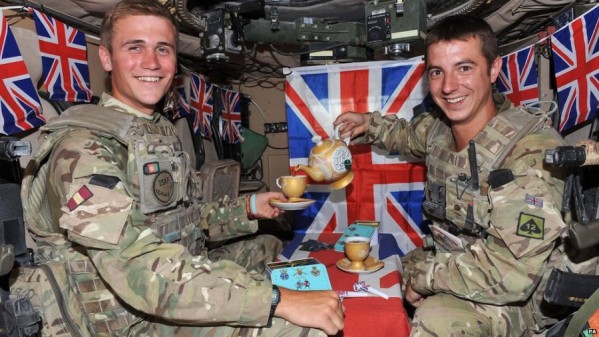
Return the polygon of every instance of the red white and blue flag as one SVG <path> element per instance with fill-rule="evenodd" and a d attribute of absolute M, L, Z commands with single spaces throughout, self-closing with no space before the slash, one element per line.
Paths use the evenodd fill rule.
<path fill-rule="evenodd" d="M 595 117 L 599 109 L 599 26 L 598 22 L 599 14 L 599 4 L 590 10 L 553 34 L 551 37 L 553 61 L 557 88 L 557 96 L 560 115 L 559 131 L 563 131 L 580 124 Z"/>
<path fill-rule="evenodd" d="M 221 114 L 220 133 L 224 141 L 230 144 L 237 144 L 243 142 L 244 139 L 241 133 L 242 128 L 241 123 L 240 98 L 240 93 L 235 91 L 225 89 L 221 89 L 221 100 L 223 108 Z"/>
<path fill-rule="evenodd" d="M 311 140 L 316 134 L 323 139 L 334 137 L 333 121 L 339 114 L 349 111 L 364 112 L 377 110 L 384 114 L 395 114 L 409 120 L 413 115 L 413 108 L 422 103 L 427 93 L 424 81 L 425 66 L 420 58 L 405 61 L 375 62 L 310 67 L 293 69 L 286 82 L 286 106 L 288 126 L 290 163 L 291 169 L 300 164 L 307 164 L 309 153 L 314 144 Z M 424 225 L 421 205 L 424 198 L 425 169 L 423 163 L 411 161 L 404 157 L 388 153 L 369 145 L 351 145 L 350 149 L 353 157 L 352 170 L 355 176 L 351 184 L 340 190 L 332 190 L 326 185 L 311 184 L 306 197 L 317 200 L 311 207 L 301 212 L 296 212 L 295 225 L 299 235 L 303 232 L 343 232 L 348 225 L 358 220 L 376 220 L 380 222 L 380 232 L 391 234 L 395 239 L 392 245 L 403 254 L 422 244 L 422 235 L 426 230 Z"/>
<path fill-rule="evenodd" d="M 497 83 L 497 91 L 505 94 L 515 106 L 519 106 L 539 101 L 538 78 L 538 74 L 537 65 L 535 61 L 535 54 L 534 47 L 530 46 L 517 51 L 502 57 L 503 62 Z"/>
<path fill-rule="evenodd" d="M 166 106 L 172 106 L 172 111 L 170 111 L 171 116 L 169 118 L 173 121 L 185 117 L 190 114 L 190 106 L 188 102 L 186 93 L 185 88 L 185 77 L 183 74 L 179 74 L 174 77 L 172 87 L 172 95 L 170 95 L 171 102 Z"/>
<path fill-rule="evenodd" d="M 76 29 L 69 26 L 36 10 L 31 9 L 34 19 L 39 41 L 39 45 L 42 56 L 43 79 L 44 85 L 50 94 L 50 100 L 76 102 L 90 102 L 92 94 L 87 60 L 87 53 L 85 35 Z"/>
<path fill-rule="evenodd" d="M 0 10 L 1 23 L 0 28 L 0 111 L 0 133 L 7 135 L 11 135 L 23 131 L 39 127 L 46 123 L 45 119 L 41 114 L 41 106 L 38 94 L 29 74 L 13 34 L 8 24 L 6 19 Z"/>
<path fill-rule="evenodd" d="M 190 84 L 190 109 L 194 116 L 193 129 L 195 135 L 200 134 L 206 138 L 212 138 L 212 130 L 211 126 L 212 124 L 214 100 L 213 93 L 213 85 L 196 73 L 191 73 Z"/>

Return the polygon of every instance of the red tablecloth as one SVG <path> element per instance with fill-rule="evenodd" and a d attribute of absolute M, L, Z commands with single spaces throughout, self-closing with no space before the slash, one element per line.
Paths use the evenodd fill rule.
<path fill-rule="evenodd" d="M 336 267 L 336 262 L 344 257 L 344 253 L 331 250 L 323 250 L 315 252 L 307 252 L 296 249 L 289 259 L 296 259 L 308 257 L 314 257 L 326 266 L 332 286 L 334 290 L 353 290 L 353 284 L 359 281 L 363 281 L 389 295 L 389 300 L 380 297 L 354 298 L 346 298 L 343 303 L 346 309 L 345 330 L 336 337 L 399 337 L 408 336 L 410 331 L 408 317 L 403 305 L 401 294 L 401 277 L 399 256 L 391 256 L 384 258 L 385 268 L 370 274 L 356 274 L 344 272 Z M 334 244 L 342 233 L 321 233 L 319 234 L 306 234 L 301 236 L 297 242 L 303 242 L 309 239 L 313 239 L 323 242 Z M 373 246 L 371 255 L 379 258 L 377 247 Z"/>

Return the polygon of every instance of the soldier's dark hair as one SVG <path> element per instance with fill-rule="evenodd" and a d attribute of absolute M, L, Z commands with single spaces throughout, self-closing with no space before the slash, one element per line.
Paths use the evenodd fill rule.
<path fill-rule="evenodd" d="M 106 13 L 103 19 L 101 27 L 101 34 L 100 36 L 101 44 L 112 54 L 112 41 L 115 24 L 121 19 L 130 16 L 154 16 L 166 19 L 172 23 L 175 28 L 175 41 L 178 41 L 178 26 L 176 21 L 166 7 L 156 0 L 125 0 L 119 2 Z"/>
<path fill-rule="evenodd" d="M 499 55 L 499 50 L 496 37 L 492 29 L 488 23 L 481 18 L 467 15 L 454 15 L 445 18 L 434 24 L 429 31 L 425 39 L 425 60 L 427 60 L 428 47 L 433 44 L 440 42 L 448 42 L 456 40 L 465 41 L 473 37 L 478 38 L 481 42 L 483 55 L 487 61 L 490 70 L 493 62 Z"/>

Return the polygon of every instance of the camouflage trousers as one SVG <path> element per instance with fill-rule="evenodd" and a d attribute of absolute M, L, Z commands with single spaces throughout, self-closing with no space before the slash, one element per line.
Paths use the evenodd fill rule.
<path fill-rule="evenodd" d="M 499 337 L 509 337 L 532 336 L 532 332 L 526 329 L 534 320 L 529 308 L 513 306 L 499 306 L 476 303 L 458 298 L 449 294 L 439 293 L 426 298 L 416 310 L 411 326 L 410 336 L 415 337 L 431 336 L 438 337 L 446 336 L 451 337 L 465 336 L 472 337 L 486 337 L 490 336 Z"/>
<path fill-rule="evenodd" d="M 461 336 L 476 337 L 486 337 L 490 336 L 501 337 L 529 336 L 534 334 L 526 329 L 535 322 L 529 306 L 522 307 L 516 306 L 501 306 L 478 303 L 462 299 L 449 294 L 438 293 L 426 298 L 416 310 L 412 320 L 410 336 L 415 337 L 431 336 L 438 337 L 456 337 Z M 417 248 L 401 258 L 404 278 L 402 284 L 404 288 L 409 278 L 410 269 L 418 262 L 424 260 L 432 252 Z"/>
<path fill-rule="evenodd" d="M 300 327 L 279 318 L 273 318 L 271 328 L 259 328 L 224 326 L 213 326 L 205 327 L 173 325 L 161 322 L 153 322 L 149 320 L 141 321 L 130 328 L 129 336 L 142 337 L 250 337 L 326 337 L 325 333 L 319 330 Z M 216 248 L 207 253 L 211 261 L 226 260 L 233 261 L 244 267 L 249 271 L 254 270 L 260 273 L 264 272 L 266 263 L 273 261 L 282 250 L 282 242 L 275 237 L 270 235 L 260 235 L 251 239 L 239 241 Z"/>

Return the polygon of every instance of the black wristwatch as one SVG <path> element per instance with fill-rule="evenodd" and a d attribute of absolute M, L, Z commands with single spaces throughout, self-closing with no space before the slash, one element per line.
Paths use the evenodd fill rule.
<path fill-rule="evenodd" d="M 277 285 L 272 285 L 272 294 L 271 307 L 269 317 L 268 325 L 270 328 L 272 321 L 273 317 L 277 307 L 280 302 L 281 298 L 281 293 Z"/>

